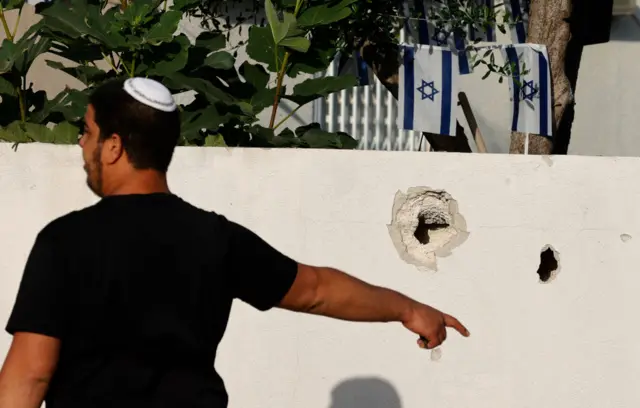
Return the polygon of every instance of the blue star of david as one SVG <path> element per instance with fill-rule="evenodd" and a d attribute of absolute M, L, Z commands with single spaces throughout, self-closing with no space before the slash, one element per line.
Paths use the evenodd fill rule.
<path fill-rule="evenodd" d="M 533 80 L 529 81 L 524 81 L 524 84 L 522 90 L 523 94 L 523 98 L 526 100 L 533 101 L 534 97 L 537 93 L 537 89 L 536 88 Z"/>
<path fill-rule="evenodd" d="M 446 44 L 447 42 L 448 34 L 445 30 L 441 29 L 438 29 L 434 34 L 432 38 L 431 39 L 436 42 L 436 45 L 441 46 Z"/>
<path fill-rule="evenodd" d="M 421 86 L 416 89 L 421 93 L 421 99 L 424 100 L 428 98 L 432 101 L 434 101 L 434 99 L 435 95 L 440 92 L 435 88 L 434 81 L 427 82 L 424 80 L 422 80 Z M 425 88 L 430 88 L 430 91 L 426 92 L 425 93 Z"/>

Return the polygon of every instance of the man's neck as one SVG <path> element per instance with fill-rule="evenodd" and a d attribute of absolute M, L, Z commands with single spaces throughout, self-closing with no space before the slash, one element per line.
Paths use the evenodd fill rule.
<path fill-rule="evenodd" d="M 120 183 L 115 183 L 109 188 L 103 187 L 103 196 L 127 195 L 136 194 L 170 193 L 166 177 L 166 175 L 155 171 L 135 171 L 136 174 L 126 178 L 127 179 Z"/>

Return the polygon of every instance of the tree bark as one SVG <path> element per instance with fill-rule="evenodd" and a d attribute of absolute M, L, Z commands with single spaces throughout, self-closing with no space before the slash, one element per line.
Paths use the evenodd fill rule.
<path fill-rule="evenodd" d="M 553 129 L 555 134 L 559 126 L 565 111 L 573 99 L 570 83 L 565 73 L 565 61 L 567 46 L 571 37 L 571 32 L 569 23 L 572 7 L 572 0 L 531 0 L 527 42 L 546 45 L 549 57 L 552 82 L 552 89 L 554 112 Z M 528 154 L 551 154 L 553 150 L 553 144 L 552 139 L 539 135 L 530 134 Z M 524 154 L 525 134 L 513 131 L 511 137 L 510 153 Z"/>
<path fill-rule="evenodd" d="M 361 48 L 361 53 L 362 57 L 372 69 L 375 75 L 392 95 L 397 101 L 398 97 L 400 57 L 397 44 L 384 41 L 378 43 L 373 40 L 367 40 Z M 463 127 L 457 121 L 456 132 L 456 136 L 445 135 L 423 132 L 423 136 L 425 136 L 430 145 L 435 151 L 456 152 L 470 153 L 471 149 Z"/>

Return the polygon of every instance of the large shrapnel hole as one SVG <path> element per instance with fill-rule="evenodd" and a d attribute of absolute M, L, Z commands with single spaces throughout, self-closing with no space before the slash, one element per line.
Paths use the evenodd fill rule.
<path fill-rule="evenodd" d="M 547 246 L 542 250 L 540 257 L 540 264 L 537 273 L 539 276 L 541 282 L 547 282 L 553 275 L 553 273 L 557 271 L 559 266 L 555 251 L 549 246 Z"/>
<path fill-rule="evenodd" d="M 432 217 L 428 217 L 424 214 L 421 214 L 418 219 L 418 225 L 414 233 L 415 238 L 422 244 L 425 245 L 430 242 L 430 231 L 435 231 L 447 228 L 451 226 L 443 220 L 433 220 Z"/>

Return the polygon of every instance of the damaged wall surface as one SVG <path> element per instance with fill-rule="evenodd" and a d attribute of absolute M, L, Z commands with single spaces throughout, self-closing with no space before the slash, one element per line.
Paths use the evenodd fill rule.
<path fill-rule="evenodd" d="M 275 310 L 263 314 L 240 302 L 235 302 L 227 334 L 220 347 L 217 365 L 230 391 L 230 408 L 269 407 L 296 408 L 439 408 L 640 407 L 640 348 L 633 322 L 637 320 L 640 254 L 640 158 L 543 157 L 528 156 L 432 154 L 387 152 L 190 148 L 180 148 L 169 175 L 173 191 L 202 208 L 216 210 L 254 230 L 277 248 L 301 262 L 338 267 L 370 282 L 394 288 L 459 317 L 472 331 L 468 340 L 452 333 L 440 351 L 432 354 L 416 348 L 415 337 L 399 324 L 357 324 Z M 53 218 L 97 201 L 86 188 L 79 148 L 44 145 L 20 145 L 17 152 L 0 143 L 0 271 L 0 322 L 6 323 L 29 250 L 39 230 Z M 465 237 L 444 256 L 436 255 L 437 269 L 426 273 L 401 256 L 390 232 L 398 193 L 407 195 L 417 187 L 448 193 L 461 219 L 452 223 Z M 3 332 L 0 336 L 0 360 L 5 356 L 11 337 Z M 421 224 L 417 219 L 403 223 L 409 232 Z"/>

